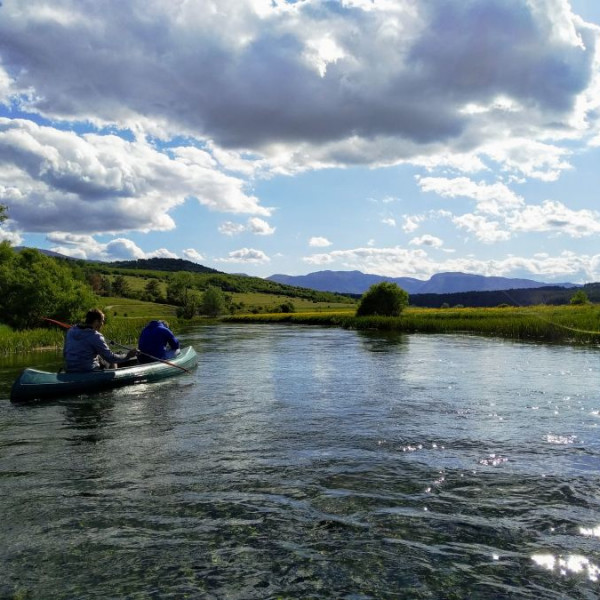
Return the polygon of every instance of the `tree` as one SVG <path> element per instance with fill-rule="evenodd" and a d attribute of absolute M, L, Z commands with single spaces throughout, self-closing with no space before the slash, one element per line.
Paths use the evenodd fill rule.
<path fill-rule="evenodd" d="M 186 295 L 183 305 L 179 306 L 177 310 L 177 315 L 179 318 L 190 319 L 198 312 L 198 308 L 201 303 L 201 298 L 199 293 L 194 290 L 190 290 Z"/>
<path fill-rule="evenodd" d="M 128 297 L 131 293 L 131 287 L 128 282 L 123 275 L 117 275 L 114 280 L 112 284 L 112 292 L 115 296 L 122 297 Z"/>
<path fill-rule="evenodd" d="M 178 272 L 171 276 L 167 285 L 167 303 L 183 306 L 186 302 L 187 297 L 194 284 L 194 278 L 192 274 L 188 272 Z"/>
<path fill-rule="evenodd" d="M 216 317 L 226 311 L 226 300 L 223 291 L 219 288 L 210 285 L 205 291 L 202 296 L 200 308 L 201 313 L 212 317 Z"/>
<path fill-rule="evenodd" d="M 588 297 L 585 291 L 580 288 L 570 299 L 570 305 L 583 305 L 589 303 Z"/>
<path fill-rule="evenodd" d="M 74 321 L 82 312 L 95 304 L 95 298 L 89 286 L 83 281 L 77 279 L 69 264 L 46 256 L 34 249 L 26 249 L 15 253 L 5 241 L 0 246 L 0 311 L 4 322 L 18 329 L 38 327 L 43 323 L 43 317 L 52 317 L 69 322 Z"/>
<path fill-rule="evenodd" d="M 160 302 L 163 300 L 161 288 L 160 284 L 158 280 L 153 278 L 149 280 L 144 289 L 143 299 L 152 302 Z"/>
<path fill-rule="evenodd" d="M 407 292 L 394 283 L 384 281 L 371 286 L 368 291 L 364 293 L 359 304 L 356 315 L 359 316 L 399 316 L 404 308 L 408 304 L 409 296 Z"/>
<path fill-rule="evenodd" d="M 0 204 L 0 223 L 4 222 L 8 217 L 7 212 L 7 206 Z"/>
<path fill-rule="evenodd" d="M 295 306 L 291 300 L 283 303 L 279 305 L 279 308 L 282 313 L 294 313 L 295 311 Z"/>

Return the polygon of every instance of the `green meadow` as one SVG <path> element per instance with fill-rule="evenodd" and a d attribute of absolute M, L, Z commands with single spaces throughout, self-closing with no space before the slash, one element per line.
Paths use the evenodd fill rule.
<path fill-rule="evenodd" d="M 122 298 L 98 298 L 97 306 L 105 312 L 107 322 L 101 331 L 107 340 L 112 340 L 120 344 L 134 346 L 143 326 L 151 319 L 160 319 L 167 320 L 172 327 L 179 327 L 180 323 L 176 317 L 176 307 Z M 39 328 L 20 331 L 14 331 L 6 325 L 0 325 L 0 354 L 10 354 L 30 351 L 42 348 L 56 349 L 63 347 L 65 329 L 57 325 L 41 322 Z M 119 350 L 118 345 L 115 350 Z"/>
<path fill-rule="evenodd" d="M 284 314 L 238 315 L 224 318 L 230 322 L 258 322 L 269 323 L 280 322 L 363 329 L 412 333 L 467 333 L 494 336 L 513 339 L 573 343 L 600 343 L 600 307 L 593 304 L 577 306 L 568 305 L 558 306 L 549 306 L 481 308 L 451 308 L 445 309 L 407 308 L 400 317 L 354 317 L 354 311 L 347 310 L 325 313 L 312 312 Z"/>
<path fill-rule="evenodd" d="M 270 307 L 273 311 L 288 298 L 271 294 L 249 293 L 234 293 L 234 302 L 242 303 L 244 313 L 221 317 L 221 321 L 241 323 L 290 323 L 341 327 L 355 329 L 389 331 L 412 333 L 464 333 L 495 336 L 512 339 L 583 344 L 600 343 L 600 306 L 595 304 L 550 306 L 479 308 L 451 308 L 437 309 L 409 307 L 398 317 L 355 317 L 356 304 L 317 302 L 296 298 L 292 299 L 295 313 L 268 312 Z M 106 313 L 107 321 L 102 331 L 106 339 L 128 346 L 135 346 L 141 328 L 151 319 L 166 319 L 176 332 L 195 323 L 208 322 L 206 318 L 196 317 L 191 321 L 177 319 L 175 306 L 117 297 L 101 297 L 97 305 Z M 8 326 L 0 325 L 0 354 L 20 353 L 42 348 L 61 348 L 64 340 L 64 328 L 40 322 L 40 328 L 15 332 Z"/>

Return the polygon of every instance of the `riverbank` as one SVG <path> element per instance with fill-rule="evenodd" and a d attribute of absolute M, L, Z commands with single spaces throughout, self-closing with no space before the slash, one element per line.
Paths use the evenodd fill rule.
<path fill-rule="evenodd" d="M 600 343 L 600 306 L 593 304 L 576 306 L 552 306 L 477 308 L 459 308 L 435 309 L 408 307 L 400 317 L 356 317 L 353 309 L 325 312 L 309 312 L 244 314 L 222 317 L 220 321 L 236 323 L 290 323 L 363 330 L 373 330 L 412 333 L 468 333 L 514 339 L 583 344 Z M 0 355 L 16 354 L 42 348 L 62 348 L 64 341 L 64 330 L 58 327 L 36 329 L 24 331 L 13 331 L 6 327 L 0 327 Z M 112 315 L 103 330 L 106 340 L 113 340 L 123 345 L 135 345 L 141 329 L 149 317 L 131 316 L 124 317 Z M 171 316 L 170 323 L 177 330 L 199 322 L 206 322 L 205 318 L 198 317 L 191 321 L 179 320 Z"/>
<path fill-rule="evenodd" d="M 600 343 L 600 306 L 593 304 L 573 306 L 550 306 L 478 308 L 451 308 L 447 309 L 407 308 L 400 317 L 356 317 L 352 311 L 343 311 L 327 313 L 310 313 L 239 315 L 224 318 L 226 322 L 247 323 L 289 323 L 343 327 L 348 329 L 391 331 L 410 333 L 470 333 L 514 339 L 588 344 Z"/>

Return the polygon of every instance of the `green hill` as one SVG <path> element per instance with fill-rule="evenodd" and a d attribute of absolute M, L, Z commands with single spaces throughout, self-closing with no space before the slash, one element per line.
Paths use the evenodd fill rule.
<path fill-rule="evenodd" d="M 148 259 L 142 259 L 126 261 L 115 261 L 107 264 L 120 268 L 138 270 L 148 270 L 170 272 L 185 271 L 195 273 L 223 273 L 214 269 L 189 261 L 181 259 L 163 258 L 152 258 Z"/>

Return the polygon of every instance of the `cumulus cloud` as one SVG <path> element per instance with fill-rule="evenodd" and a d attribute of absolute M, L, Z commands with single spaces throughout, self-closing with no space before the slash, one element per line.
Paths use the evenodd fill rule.
<path fill-rule="evenodd" d="M 463 197 L 475 200 L 479 212 L 497 216 L 524 205 L 524 200 L 502 183 L 489 184 L 482 182 L 477 183 L 466 177 L 449 178 L 441 177 L 418 177 L 417 182 L 421 190 L 425 192 L 433 192 L 441 196 L 450 198 Z"/>
<path fill-rule="evenodd" d="M 389 226 L 394 227 L 396 226 L 396 222 L 394 218 L 392 217 L 384 217 L 381 222 L 384 224 Z"/>
<path fill-rule="evenodd" d="M 407 233 L 411 233 L 417 229 L 422 221 L 424 220 L 424 216 L 418 216 L 416 215 L 412 216 L 406 215 L 408 216 L 404 216 L 403 221 L 402 229 Z"/>
<path fill-rule="evenodd" d="M 237 235 L 241 233 L 246 230 L 245 225 L 239 223 L 235 223 L 230 221 L 226 221 L 218 227 L 218 231 L 222 234 L 228 236 L 232 236 Z"/>
<path fill-rule="evenodd" d="M 594 68 L 598 30 L 573 15 L 566 0 L 489 0 L 484 3 L 447 0 L 327 3 L 313 0 L 297 3 L 222 0 L 214 12 L 196 3 L 151 3 L 139 1 L 98 3 L 87 0 L 63 0 L 59 6 L 46 0 L 3 5 L 0 26 L 2 72 L 0 91 L 9 89 L 22 106 L 47 118 L 91 122 L 169 138 L 181 134 L 208 140 L 227 151 L 251 150 L 275 162 L 286 155 L 285 169 L 322 164 L 391 164 L 399 161 L 468 152 L 484 146 L 492 153 L 493 144 L 518 135 L 523 139 L 559 139 L 588 126 L 595 107 L 590 90 L 597 76 Z M 531 162 L 530 171 L 563 168 L 558 163 L 535 165 L 535 154 L 528 152 L 527 162 L 512 161 L 514 167 Z M 492 158 L 503 160 L 500 150 Z"/>
<path fill-rule="evenodd" d="M 0 227 L 0 241 L 7 241 L 13 246 L 21 244 L 23 242 L 23 238 L 19 233 Z"/>
<path fill-rule="evenodd" d="M 203 255 L 193 248 L 183 250 L 183 258 L 196 263 L 202 263 L 205 259 Z"/>
<path fill-rule="evenodd" d="M 452 221 L 459 227 L 475 235 L 478 240 L 485 243 L 491 243 L 508 240 L 511 236 L 511 232 L 507 229 L 503 229 L 501 223 L 495 220 L 490 219 L 486 216 L 473 214 L 465 214 L 453 218 Z"/>
<path fill-rule="evenodd" d="M 262 251 L 248 248 L 243 248 L 238 250 L 230 252 L 226 258 L 222 258 L 216 259 L 217 262 L 232 263 L 239 263 L 260 264 L 269 262 L 270 258 Z"/>
<path fill-rule="evenodd" d="M 144 258 L 148 257 L 133 241 L 123 238 L 116 238 L 107 243 L 100 243 L 91 236 L 87 235 L 63 233 L 64 232 L 51 232 L 45 238 L 54 245 L 51 249 L 56 252 L 75 258 L 105 261 L 120 260 L 130 260 Z"/>
<path fill-rule="evenodd" d="M 58 232 L 51 232 L 45 238 L 54 245 L 51 249 L 56 252 L 78 259 L 103 261 L 107 262 L 119 260 L 133 260 L 156 257 L 165 258 L 179 258 L 176 254 L 165 248 L 157 249 L 146 253 L 131 240 L 124 238 L 116 238 L 106 243 L 99 243 L 93 236 Z"/>
<path fill-rule="evenodd" d="M 240 234 L 244 232 L 249 232 L 255 235 L 271 235 L 275 233 L 275 228 L 270 226 L 269 223 L 264 220 L 257 217 L 251 217 L 246 224 L 236 223 L 228 221 L 221 224 L 218 229 L 221 234 L 229 236 L 232 236 Z"/>
<path fill-rule="evenodd" d="M 247 230 L 254 234 L 259 235 L 271 235 L 275 232 L 275 228 L 270 226 L 266 221 L 257 217 L 251 217 L 248 221 L 247 226 Z"/>
<path fill-rule="evenodd" d="M 175 259 L 179 258 L 176 254 L 166 248 L 160 248 L 145 254 L 145 258 L 170 258 Z"/>
<path fill-rule="evenodd" d="M 174 152 L 172 158 L 144 141 L 128 141 L 116 135 L 77 134 L 19 119 L 0 118 L 0 201 L 9 205 L 11 218 L 21 230 L 44 232 L 59 230 L 83 233 L 165 230 L 173 229 L 174 223 L 168 212 L 192 196 L 210 209 L 231 212 L 267 214 L 268 210 L 260 206 L 257 199 L 244 193 L 242 181 L 223 174 L 211 168 L 208 159 L 199 152 Z"/>
<path fill-rule="evenodd" d="M 327 239 L 327 238 L 319 236 L 314 236 L 309 239 L 309 246 L 312 247 L 327 247 L 332 245 L 332 242 Z"/>
<path fill-rule="evenodd" d="M 438 237 L 427 234 L 411 239 L 409 243 L 411 245 L 421 246 L 425 246 L 433 248 L 439 248 L 443 245 L 443 241 Z"/>
<path fill-rule="evenodd" d="M 574 15 L 567 0 L 444 0 L 367 0 L 279 2 L 260 0 L 219 0 L 217 11 L 195 2 L 29 0 L 0 6 L 0 203 L 8 204 L 12 224 L 0 233 L 17 240 L 23 232 L 66 233 L 89 236 L 76 242 L 65 237 L 56 246 L 81 256 L 139 256 L 145 252 L 122 236 L 131 231 L 168 231 L 175 227 L 174 216 L 184 203 L 194 201 L 207 210 L 244 216 L 245 222 L 225 221 L 218 230 L 227 237 L 239 234 L 274 235 L 276 230 L 266 220 L 273 213 L 253 193 L 255 179 L 335 167 L 413 165 L 430 174 L 417 180 L 420 191 L 474 202 L 473 212 L 449 217 L 456 226 L 477 241 L 497 244 L 515 235 L 536 231 L 579 237 L 598 233 L 596 212 L 571 210 L 556 200 L 531 206 L 508 185 L 532 179 L 550 183 L 571 167 L 576 139 L 600 144 L 600 29 Z M 263 264 L 270 259 L 260 251 L 243 247 L 222 260 Z M 428 218 L 424 215 L 402 215 L 402 231 L 411 235 Z M 422 235 L 413 239 L 409 261 L 436 242 Z M 118 236 L 110 245 L 95 242 L 96 233 Z M 330 253 L 308 258 L 317 262 L 342 260 Z M 445 177 L 432 176 L 442 167 Z M 381 203 L 397 199 L 390 194 Z"/>
<path fill-rule="evenodd" d="M 490 184 L 474 182 L 466 177 L 451 178 L 435 177 L 423 177 L 417 179 L 419 187 L 425 192 L 433 192 L 443 197 L 463 197 L 473 199 L 476 205 L 476 213 L 469 213 L 452 217 L 452 221 L 459 227 L 473 234 L 482 242 L 491 243 L 507 240 L 516 232 L 549 232 L 560 233 L 574 238 L 578 238 L 600 233 L 600 212 L 585 209 L 573 210 L 558 201 L 545 200 L 541 205 L 526 205 L 524 199 L 501 183 Z"/>
<path fill-rule="evenodd" d="M 555 201 L 546 200 L 540 205 L 527 206 L 512 217 L 508 221 L 514 231 L 529 232 L 555 232 L 578 238 L 600 233 L 600 212 L 590 210 L 571 210 L 562 203 Z"/>

